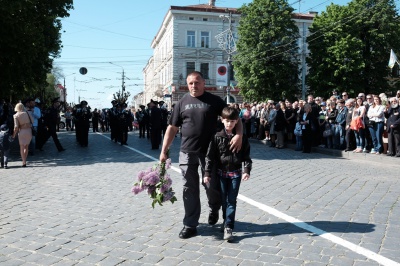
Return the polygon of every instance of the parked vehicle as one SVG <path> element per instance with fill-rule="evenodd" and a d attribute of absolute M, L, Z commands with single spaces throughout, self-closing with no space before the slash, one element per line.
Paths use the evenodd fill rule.
<path fill-rule="evenodd" d="M 58 125 L 59 129 L 64 129 L 66 126 L 66 120 L 64 114 L 65 113 L 60 113 L 60 120 Z"/>

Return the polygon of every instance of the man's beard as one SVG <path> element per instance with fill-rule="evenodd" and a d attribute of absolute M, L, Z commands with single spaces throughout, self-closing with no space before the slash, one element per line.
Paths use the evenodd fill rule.
<path fill-rule="evenodd" d="M 391 108 L 393 108 L 393 109 L 398 107 L 399 106 L 397 102 L 396 104 L 391 104 Z"/>

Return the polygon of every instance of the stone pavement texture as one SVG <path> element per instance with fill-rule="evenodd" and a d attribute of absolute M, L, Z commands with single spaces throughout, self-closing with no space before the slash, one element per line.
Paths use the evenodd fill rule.
<path fill-rule="evenodd" d="M 130 190 L 138 171 L 153 166 L 155 162 L 150 157 L 158 158 L 160 152 L 152 150 L 148 139 L 139 139 L 136 132 L 130 132 L 129 147 L 117 145 L 109 140 L 109 134 L 89 134 L 89 147 L 83 148 L 76 144 L 74 132 L 61 131 L 58 136 L 66 151 L 59 154 L 51 140 L 44 146 L 44 151 L 28 157 L 28 168 L 22 168 L 18 153 L 14 153 L 8 169 L 0 169 L 0 265 L 224 265 L 400 265 L 400 207 L 399 160 L 373 155 L 349 156 L 335 156 L 318 153 L 304 154 L 288 149 L 281 150 L 270 148 L 260 142 L 252 142 L 253 169 L 250 180 L 241 184 L 234 241 L 230 243 L 223 241 L 219 226 L 208 226 L 205 192 L 201 190 L 202 210 L 198 236 L 185 240 L 178 238 L 183 216 L 181 175 L 170 168 L 178 201 L 173 204 L 168 203 L 152 209 L 150 200 L 146 194 L 133 195 Z M 177 161 L 179 142 L 178 136 L 173 145 L 171 155 L 173 166 L 178 167 Z"/>

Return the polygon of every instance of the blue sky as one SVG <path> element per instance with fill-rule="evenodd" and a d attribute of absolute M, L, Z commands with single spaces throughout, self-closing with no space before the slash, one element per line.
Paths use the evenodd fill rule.
<path fill-rule="evenodd" d="M 152 53 L 150 46 L 151 42 L 158 30 L 170 6 L 182 6 L 208 3 L 208 0 L 118 0 L 114 1 L 104 0 L 74 0 L 74 9 L 70 13 L 70 17 L 62 20 L 63 29 L 62 38 L 63 47 L 60 58 L 55 59 L 55 65 L 64 76 L 68 94 L 67 101 L 77 103 L 80 95 L 80 100 L 86 99 L 92 108 L 109 108 L 113 93 L 121 89 L 121 77 L 123 68 L 126 76 L 126 90 L 131 93 L 130 103 L 133 95 L 143 91 L 143 78 L 142 71 Z M 327 5 L 333 3 L 341 5 L 347 4 L 350 0 L 304 0 L 300 1 L 290 0 L 297 12 L 307 13 L 311 10 L 320 12 L 325 10 Z M 252 1 L 234 0 L 217 0 L 215 5 L 223 7 L 239 7 Z M 86 75 L 79 74 L 80 67 L 85 67 L 89 70 Z"/>

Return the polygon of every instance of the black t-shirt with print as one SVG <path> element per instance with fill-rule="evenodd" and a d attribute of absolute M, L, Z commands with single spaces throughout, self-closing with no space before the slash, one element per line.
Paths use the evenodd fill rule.
<path fill-rule="evenodd" d="M 203 92 L 205 93 L 198 97 L 192 97 L 189 93 L 185 94 L 181 100 L 174 107 L 170 122 L 170 124 L 177 127 L 181 127 L 182 136 L 181 145 L 181 151 L 187 153 L 206 153 L 211 137 L 215 134 L 217 125 L 217 118 L 221 113 L 226 104 L 220 97 L 207 92 Z"/>

